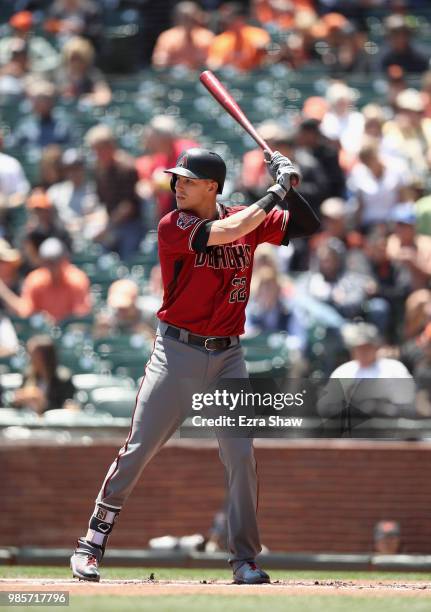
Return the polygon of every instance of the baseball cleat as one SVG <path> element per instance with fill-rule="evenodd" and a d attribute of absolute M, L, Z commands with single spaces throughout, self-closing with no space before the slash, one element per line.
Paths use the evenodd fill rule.
<path fill-rule="evenodd" d="M 78 539 L 78 545 L 70 559 L 70 566 L 72 570 L 73 576 L 81 580 L 100 582 L 100 575 L 98 566 L 102 556 L 101 552 L 96 549 L 91 550 L 94 548 L 82 539 Z"/>
<path fill-rule="evenodd" d="M 270 578 L 268 574 L 257 566 L 254 562 L 246 562 L 235 570 L 233 574 L 233 579 L 235 584 L 257 584 L 270 583 Z"/>

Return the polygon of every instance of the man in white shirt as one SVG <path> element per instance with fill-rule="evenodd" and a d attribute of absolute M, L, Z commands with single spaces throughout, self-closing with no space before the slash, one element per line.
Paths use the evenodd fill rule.
<path fill-rule="evenodd" d="M 342 330 L 344 342 L 351 354 L 352 360 L 345 363 L 335 369 L 332 374 L 323 394 L 318 403 L 318 413 L 324 417 L 332 417 L 339 414 L 348 407 L 354 409 L 362 414 L 362 422 L 368 418 L 376 416 L 391 417 L 407 416 L 414 417 L 416 413 L 415 406 L 415 383 L 407 368 L 398 360 L 379 357 L 378 351 L 381 341 L 377 328 L 371 324 L 361 322 L 346 324 Z"/>

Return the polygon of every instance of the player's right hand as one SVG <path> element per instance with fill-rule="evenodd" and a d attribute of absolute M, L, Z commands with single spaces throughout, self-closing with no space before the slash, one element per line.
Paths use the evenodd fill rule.
<path fill-rule="evenodd" d="M 268 171 L 274 181 L 280 184 L 288 191 L 292 185 L 297 185 L 300 180 L 300 175 L 297 169 L 295 168 L 290 159 L 282 155 L 279 151 L 275 151 L 272 155 L 266 150 L 264 152 L 265 163 L 267 164 Z M 288 182 L 287 178 L 289 175 L 290 177 Z"/>

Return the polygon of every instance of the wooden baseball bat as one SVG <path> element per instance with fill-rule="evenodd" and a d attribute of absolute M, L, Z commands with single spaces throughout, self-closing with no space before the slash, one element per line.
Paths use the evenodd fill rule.
<path fill-rule="evenodd" d="M 215 75 L 209 69 L 200 74 L 200 80 L 209 92 L 218 102 L 249 134 L 262 149 L 272 155 L 273 151 L 262 137 L 258 133 L 232 96 Z M 295 186 L 299 183 L 299 177 L 292 177 L 291 183 Z"/>

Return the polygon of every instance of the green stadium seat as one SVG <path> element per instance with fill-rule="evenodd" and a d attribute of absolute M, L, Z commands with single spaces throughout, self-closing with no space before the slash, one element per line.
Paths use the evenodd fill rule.
<path fill-rule="evenodd" d="M 91 404 L 87 405 L 86 410 L 88 412 L 94 410 L 95 413 L 108 413 L 115 417 L 131 417 L 136 401 L 136 392 L 134 389 L 123 387 L 111 387 L 109 388 L 103 388 L 94 390 L 91 395 Z"/>

